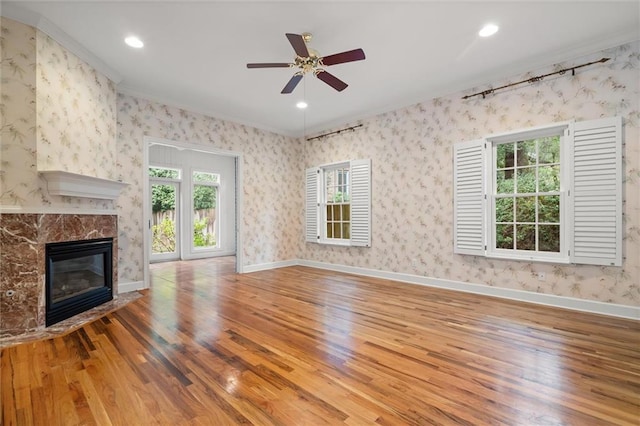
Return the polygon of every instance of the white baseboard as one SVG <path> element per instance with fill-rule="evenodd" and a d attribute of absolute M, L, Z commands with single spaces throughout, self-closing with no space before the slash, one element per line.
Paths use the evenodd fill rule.
<path fill-rule="evenodd" d="M 264 265 L 274 265 L 283 264 L 282 266 L 266 267 L 256 270 L 271 269 L 278 267 L 298 265 L 384 279 L 432 287 L 490 296 L 519 301 L 567 309 L 624 318 L 636 320 L 640 320 L 640 307 L 629 306 L 575 298 L 496 287 L 485 285 L 433 278 L 415 275 L 341 265 L 305 260 L 294 260 L 283 262 L 278 262 Z"/>
<path fill-rule="evenodd" d="M 294 259 L 294 260 L 283 261 L 251 265 L 244 265 L 242 268 L 242 273 L 248 273 L 280 268 L 292 266 L 296 266 L 301 264 L 299 260 Z"/>
<path fill-rule="evenodd" d="M 122 282 L 118 283 L 118 294 L 130 292 L 143 289 L 145 288 L 144 283 L 143 281 L 132 281 L 130 282 Z"/>

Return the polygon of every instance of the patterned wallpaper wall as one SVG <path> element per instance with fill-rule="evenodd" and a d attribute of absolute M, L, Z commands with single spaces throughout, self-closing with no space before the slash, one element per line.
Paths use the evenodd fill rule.
<path fill-rule="evenodd" d="M 579 70 L 574 77 L 568 76 L 547 79 L 533 85 L 500 92 L 485 99 L 475 98 L 465 101 L 460 98 L 477 90 L 439 98 L 365 120 L 362 130 L 304 144 L 304 167 L 356 158 L 372 158 L 373 230 L 371 249 L 304 244 L 301 258 L 317 261 L 425 276 L 443 279 L 628 305 L 640 306 L 640 149 L 639 145 L 640 105 L 640 43 L 633 43 L 522 76 L 516 76 L 510 81 L 492 82 L 497 86 L 606 56 L 613 59 L 605 64 Z M 491 134 L 573 119 L 578 121 L 620 115 L 624 118 L 625 141 L 625 259 L 623 268 L 545 264 L 488 259 L 454 254 L 452 239 L 452 145 L 457 142 L 470 140 Z M 546 272 L 546 281 L 538 281 L 538 271 Z"/>
<path fill-rule="evenodd" d="M 0 118 L 1 122 L 0 145 L 0 205 L 40 205 L 41 199 L 36 162 L 36 30 L 29 26 L 1 17 L 0 22 L 0 46 L 2 79 L 0 83 Z"/>
<path fill-rule="evenodd" d="M 58 43 L 42 32 L 37 31 L 37 142 L 37 150 L 38 170 L 62 170 L 102 178 L 111 179 L 115 178 L 116 138 L 116 93 L 114 83 L 68 51 Z"/>
<path fill-rule="evenodd" d="M 303 198 L 301 142 L 290 138 L 138 98 L 119 94 L 118 99 L 118 178 L 130 184 L 118 199 L 120 259 L 119 268 L 121 282 L 143 280 L 143 254 L 142 197 L 144 180 L 143 161 L 144 135 L 243 153 L 243 215 L 241 219 L 244 228 L 243 249 L 244 263 L 248 265 L 267 263 L 297 258 L 301 248 Z"/>
<path fill-rule="evenodd" d="M 61 170 L 104 178 L 114 178 L 116 151 L 116 93 L 114 84 L 48 36 L 34 28 L 3 17 L 1 21 L 2 63 L 2 124 L 0 205 L 26 208 L 55 207 L 93 209 L 110 209 L 115 205 L 112 201 L 52 196 L 47 193 L 45 180 L 38 176 L 37 170 Z"/>

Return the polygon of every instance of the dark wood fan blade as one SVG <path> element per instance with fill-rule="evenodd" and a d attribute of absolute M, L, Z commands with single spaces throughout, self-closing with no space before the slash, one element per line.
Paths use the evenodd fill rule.
<path fill-rule="evenodd" d="M 338 91 L 342 91 L 349 86 L 346 83 L 329 73 L 325 71 L 317 72 L 317 78 L 318 78 Z"/>
<path fill-rule="evenodd" d="M 296 54 L 301 57 L 309 57 L 309 53 L 306 44 L 302 35 L 287 33 L 286 36 L 291 44 Z"/>
<path fill-rule="evenodd" d="M 291 65 L 287 63 L 248 63 L 246 68 L 283 68 L 288 67 Z"/>
<path fill-rule="evenodd" d="M 355 61 L 364 60 L 365 56 L 363 49 L 356 49 L 349 51 L 343 52 L 327 56 L 322 58 L 322 63 L 326 66 Z"/>
<path fill-rule="evenodd" d="M 292 92 L 298 84 L 301 79 L 302 79 L 303 75 L 301 74 L 295 74 L 289 81 L 286 85 L 281 92 L 281 94 L 288 94 Z"/>

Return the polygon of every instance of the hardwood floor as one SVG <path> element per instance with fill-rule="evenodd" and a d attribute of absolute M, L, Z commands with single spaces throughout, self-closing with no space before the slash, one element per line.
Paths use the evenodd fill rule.
<path fill-rule="evenodd" d="M 291 267 L 236 276 L 232 259 L 201 260 L 152 265 L 152 287 L 142 298 L 65 336 L 6 348 L 1 353 L 2 425 L 99 425 L 228 425 L 239 424 L 272 425 L 387 425 L 462 424 L 485 425 L 640 425 L 640 322 L 599 316 L 302 267 Z"/>

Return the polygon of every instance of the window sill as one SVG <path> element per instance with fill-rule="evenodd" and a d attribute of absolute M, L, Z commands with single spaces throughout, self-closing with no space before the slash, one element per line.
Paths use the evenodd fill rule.
<path fill-rule="evenodd" d="M 519 254 L 508 254 L 504 253 L 487 252 L 486 255 L 487 258 L 515 261 L 536 262 L 543 263 L 566 264 L 571 264 L 569 257 L 546 257 L 529 255 Z"/>
<path fill-rule="evenodd" d="M 350 240 L 341 241 L 335 240 L 318 240 L 318 244 L 328 245 L 341 246 L 351 246 L 351 244 Z"/>

